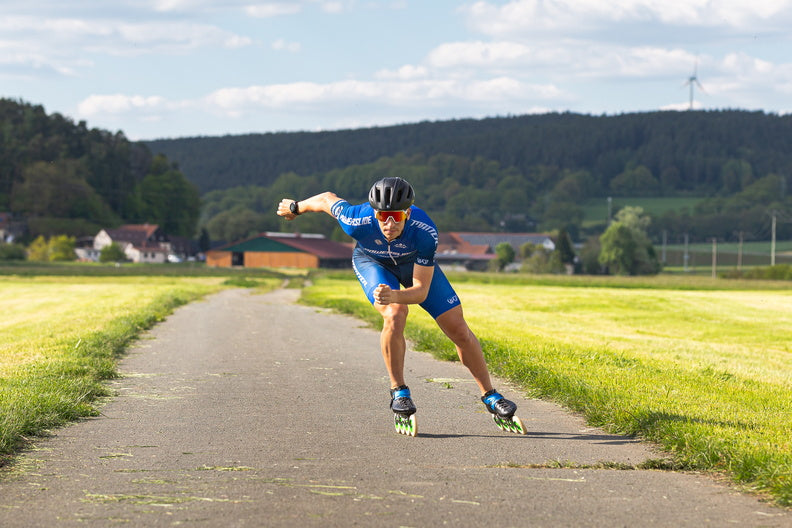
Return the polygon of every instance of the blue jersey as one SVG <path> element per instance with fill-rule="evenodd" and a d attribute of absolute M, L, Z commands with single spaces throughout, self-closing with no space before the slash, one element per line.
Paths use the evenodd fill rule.
<path fill-rule="evenodd" d="M 401 235 L 389 243 L 380 228 L 372 207 L 367 203 L 353 206 L 344 200 L 340 200 L 331 207 L 332 215 L 337 219 L 344 232 L 356 240 L 358 247 L 371 257 L 381 261 L 390 261 L 395 265 L 414 263 L 424 266 L 434 266 L 438 242 L 438 232 L 436 226 L 425 212 L 414 205 Z"/>
<path fill-rule="evenodd" d="M 435 225 L 424 211 L 414 206 L 400 236 L 389 243 L 380 228 L 372 207 L 367 203 L 353 206 L 344 200 L 339 200 L 331 207 L 331 212 L 345 232 L 357 241 L 353 256 L 353 269 L 369 301 L 374 304 L 373 292 L 379 284 L 386 284 L 396 291 L 402 285 L 408 287 L 412 286 L 414 265 L 435 266 L 426 300 L 419 305 L 435 318 L 460 304 L 460 300 L 440 268 L 435 264 L 435 255 L 438 243 L 438 233 Z"/>

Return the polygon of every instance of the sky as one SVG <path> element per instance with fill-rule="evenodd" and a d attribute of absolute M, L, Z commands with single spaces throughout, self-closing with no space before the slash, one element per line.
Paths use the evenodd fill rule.
<path fill-rule="evenodd" d="M 742 109 L 787 115 L 792 107 L 792 0 L 515 0 L 511 1 L 375 0 L 0 0 L 0 96 L 44 107 L 90 127 L 122 132 L 132 140 L 274 132 L 338 130 L 442 120 L 563 112 L 599 115 L 665 110 L 682 112 L 690 107 L 690 84 L 693 77 L 693 107 L 699 110 Z"/>

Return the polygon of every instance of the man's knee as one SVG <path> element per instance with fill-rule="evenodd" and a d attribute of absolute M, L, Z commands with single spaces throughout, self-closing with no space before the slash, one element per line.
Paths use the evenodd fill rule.
<path fill-rule="evenodd" d="M 464 318 L 460 307 L 456 307 L 437 318 L 438 324 L 449 339 L 457 345 L 463 347 L 468 344 L 476 342 L 477 339 L 468 326 Z"/>
<path fill-rule="evenodd" d="M 406 325 L 407 317 L 409 310 L 407 305 L 397 304 L 388 304 L 390 305 L 383 306 L 380 312 L 383 318 L 383 331 L 394 331 L 403 332 Z"/>

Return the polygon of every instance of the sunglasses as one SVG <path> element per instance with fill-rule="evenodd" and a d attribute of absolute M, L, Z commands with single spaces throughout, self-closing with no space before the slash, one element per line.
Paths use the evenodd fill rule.
<path fill-rule="evenodd" d="M 405 220 L 407 217 L 408 211 L 396 210 L 398 211 L 375 211 L 375 216 L 377 220 L 384 223 L 388 221 L 389 219 L 393 219 L 394 222 L 399 223 Z"/>

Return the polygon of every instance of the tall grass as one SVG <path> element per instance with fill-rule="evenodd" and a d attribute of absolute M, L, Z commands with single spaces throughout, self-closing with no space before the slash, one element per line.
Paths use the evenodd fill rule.
<path fill-rule="evenodd" d="M 748 489 L 772 495 L 778 505 L 792 506 L 792 300 L 792 290 L 769 290 L 766 285 L 740 282 L 741 290 L 717 290 L 708 278 L 696 290 L 694 278 L 685 278 L 685 289 L 671 289 L 664 278 L 656 289 L 644 280 L 644 285 L 585 286 L 570 280 L 565 285 L 508 283 L 509 279 L 482 284 L 473 280 L 456 283 L 470 325 L 480 338 L 492 372 L 513 380 L 534 396 L 550 398 L 584 414 L 589 422 L 612 432 L 643 437 L 666 448 L 680 468 L 724 472 Z M 363 299 L 356 281 L 336 277 L 321 279 L 303 293 L 305 301 L 361 314 L 378 326 L 378 317 Z M 447 359 L 454 357 L 453 349 L 428 316 L 417 308 L 412 310 L 407 333 L 416 346 Z"/>

